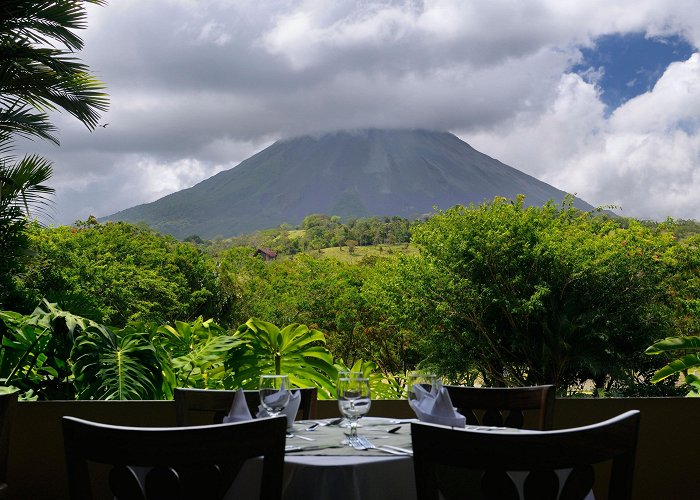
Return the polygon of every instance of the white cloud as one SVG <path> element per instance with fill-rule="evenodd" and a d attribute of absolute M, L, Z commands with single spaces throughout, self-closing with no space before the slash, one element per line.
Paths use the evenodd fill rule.
<path fill-rule="evenodd" d="M 479 149 L 489 151 L 504 161 L 562 189 L 572 192 L 594 204 L 612 204 L 620 206 L 623 214 L 640 218 L 661 219 L 670 216 L 681 218 L 700 218 L 700 137 L 698 118 L 700 114 L 700 57 L 695 53 L 688 61 L 672 64 L 651 91 L 627 102 L 607 118 L 593 86 L 582 81 L 578 76 L 569 74 L 562 77 L 557 96 L 549 109 L 538 117 L 520 116 L 511 121 L 506 132 L 480 133 L 464 137 Z"/>
<path fill-rule="evenodd" d="M 199 181 L 242 160 L 278 138 L 344 128 L 379 127 L 422 127 L 453 131 L 485 153 L 592 202 L 620 204 L 628 215 L 659 218 L 669 215 L 700 218 L 700 206 L 691 192 L 698 189 L 698 117 L 700 113 L 698 56 L 670 66 L 652 91 L 629 101 L 607 118 L 597 92 L 597 67 L 585 80 L 567 71 L 580 57 L 579 48 L 604 34 L 644 31 L 651 35 L 683 34 L 697 47 L 700 42 L 700 11 L 695 0 L 637 0 L 566 2 L 559 0 L 389 0 L 328 2 L 320 0 L 218 0 L 212 3 L 195 0 L 118 0 L 105 7 L 90 7 L 84 59 L 107 85 L 113 105 L 102 121 L 110 125 L 91 133 L 61 114 L 59 121 L 62 145 L 58 150 L 34 143 L 26 151 L 42 151 L 56 162 L 57 222 L 70 222 L 87 211 L 103 216 Z"/>

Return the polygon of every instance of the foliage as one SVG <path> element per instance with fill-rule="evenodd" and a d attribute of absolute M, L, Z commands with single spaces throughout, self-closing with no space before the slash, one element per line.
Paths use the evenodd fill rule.
<path fill-rule="evenodd" d="M 54 128 L 46 111 L 64 110 L 71 114 L 91 129 L 98 125 L 99 111 L 106 111 L 108 102 L 103 90 L 104 86 L 88 72 L 88 67 L 74 56 L 83 46 L 83 41 L 73 30 L 85 29 L 87 16 L 84 3 L 104 4 L 104 0 L 61 0 L 50 2 L 19 0 L 4 0 L 0 6 L 0 93 L 0 134 L 18 133 L 26 136 L 43 138 L 58 143 L 52 132 Z"/>
<path fill-rule="evenodd" d="M 696 396 L 700 396 L 700 376 L 692 372 L 696 369 L 700 369 L 700 336 L 683 336 L 681 337 L 669 337 L 659 341 L 650 346 L 646 349 L 645 353 L 649 355 L 658 355 L 668 353 L 676 353 L 681 355 L 670 362 L 655 373 L 651 381 L 657 383 L 672 376 L 684 375 L 683 383 L 690 389 L 689 395 Z"/>
<path fill-rule="evenodd" d="M 271 323 L 251 318 L 245 324 L 240 326 L 235 337 L 248 343 L 244 347 L 232 350 L 227 366 L 232 372 L 232 376 L 225 381 L 230 388 L 257 388 L 259 376 L 266 373 L 281 374 L 288 374 L 292 384 L 297 387 L 308 387 L 315 386 L 319 388 L 320 397 L 327 396 L 333 389 L 338 370 L 333 366 L 331 353 L 322 345 L 326 342 L 323 333 L 300 324 L 290 324 L 281 329 Z"/>
<path fill-rule="evenodd" d="M 679 264 L 668 256 L 675 243 L 671 234 L 649 230 L 634 223 L 624 230 L 613 220 L 581 212 L 568 206 L 524 207 L 522 198 L 514 201 L 502 199 L 476 207 L 455 207 L 414 228 L 414 243 L 421 245 L 421 258 L 398 260 L 398 274 L 385 273 L 374 286 L 373 300 L 387 294 L 382 306 L 396 326 L 419 332 L 421 356 L 450 378 L 461 378 L 477 369 L 489 385 L 554 383 L 563 388 L 591 378 L 602 388 L 629 377 L 629 371 L 643 371 L 649 362 L 638 354 L 660 332 L 672 331 L 672 309 L 666 283 Z"/>
<path fill-rule="evenodd" d="M 233 237 L 218 243 L 204 242 L 200 243 L 212 245 L 211 251 L 221 251 L 221 246 L 268 247 L 282 255 L 291 255 L 306 251 L 319 250 L 325 248 L 337 247 L 341 250 L 346 247 L 367 246 L 407 244 L 410 240 L 412 222 L 400 217 L 376 217 L 352 219 L 343 222 L 340 217 L 321 214 L 312 214 L 305 217 L 297 230 L 293 229 L 288 225 L 284 224 L 276 228 L 260 230 L 250 234 Z M 192 236 L 188 238 L 194 240 L 199 237 Z"/>
<path fill-rule="evenodd" d="M 97 326 L 94 322 L 59 309 L 56 304 L 44 301 L 30 315 L 24 315 L 10 311 L 0 311 L 0 317 L 2 329 L 2 350 L 0 354 L 0 375 L 4 385 L 13 385 L 25 393 L 33 393 L 43 399 L 73 399 L 75 395 L 69 358 L 75 338 L 88 327 Z"/>
<path fill-rule="evenodd" d="M 45 139 L 58 144 L 48 112 L 58 110 L 67 111 L 92 130 L 97 125 L 100 111 L 106 111 L 108 102 L 102 83 L 89 74 L 87 66 L 75 58 L 75 52 L 83 48 L 83 41 L 73 31 L 86 28 L 85 3 L 103 4 L 103 0 L 61 0 L 50 2 L 23 0 L 4 0 L 0 5 L 0 306 L 11 305 L 14 309 L 19 300 L 15 286 L 27 248 L 26 225 L 30 218 L 45 209 L 47 197 L 54 191 L 44 183 L 51 177 L 51 162 L 36 155 L 27 155 L 18 161 L 10 154 L 16 136 Z"/>
<path fill-rule="evenodd" d="M 99 224 L 93 217 L 85 222 L 77 222 L 76 227 L 34 228 L 31 233 L 31 246 L 35 255 L 21 276 L 22 289 L 29 302 L 34 302 L 43 296 L 81 315 L 102 323 L 123 327 L 129 321 L 152 321 L 160 323 L 194 319 L 201 315 L 212 317 L 226 317 L 225 309 L 228 297 L 220 292 L 212 262 L 191 244 L 181 243 L 170 237 L 162 236 L 148 229 L 124 223 Z"/>
<path fill-rule="evenodd" d="M 226 375 L 225 364 L 229 351 L 235 347 L 240 346 L 245 342 L 230 335 L 227 330 L 210 320 L 204 320 L 200 317 L 192 323 L 176 321 L 174 325 L 161 325 L 150 335 L 162 364 L 165 375 L 164 394 L 166 398 L 171 398 L 173 387 L 189 387 L 219 389 L 224 388 L 223 381 Z"/>
<path fill-rule="evenodd" d="M 124 400 L 131 399 L 160 399 L 162 383 L 162 370 L 160 361 L 141 324 L 129 324 L 123 329 L 115 330 L 101 325 L 91 326 L 76 341 L 71 354 L 73 361 L 72 367 L 78 399 Z"/>
<path fill-rule="evenodd" d="M 402 397 L 403 393 L 403 384 L 401 379 L 390 374 L 382 373 L 377 371 L 377 365 L 370 361 L 365 361 L 360 359 L 350 366 L 345 365 L 342 361 L 335 364 L 337 371 L 349 371 L 362 373 L 364 377 L 369 379 L 372 399 L 396 399 Z M 337 398 L 337 392 L 335 386 L 331 393 L 331 398 Z"/>

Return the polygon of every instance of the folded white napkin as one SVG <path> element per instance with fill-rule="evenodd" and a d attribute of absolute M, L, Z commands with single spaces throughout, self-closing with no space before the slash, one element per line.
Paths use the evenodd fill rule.
<path fill-rule="evenodd" d="M 224 416 L 223 421 L 225 423 L 229 423 L 250 420 L 253 418 L 247 406 L 245 395 L 243 389 L 237 390 L 231 407 L 228 415 Z"/>
<path fill-rule="evenodd" d="M 420 421 L 455 427 L 465 427 L 466 422 L 466 418 L 455 410 L 452 403 L 446 388 L 439 383 L 433 385 L 430 391 L 427 390 L 419 384 L 415 384 L 412 389 L 416 397 L 415 401 L 410 399 L 409 404 L 416 414 Z"/>
<path fill-rule="evenodd" d="M 282 413 L 287 417 L 288 423 L 288 428 L 292 427 L 300 405 L 301 395 L 300 390 L 294 391 L 289 391 L 289 401 Z M 260 405 L 258 408 L 257 417 L 259 418 L 268 416 L 267 411 Z M 276 395 L 272 395 L 267 397 L 273 397 Z"/>

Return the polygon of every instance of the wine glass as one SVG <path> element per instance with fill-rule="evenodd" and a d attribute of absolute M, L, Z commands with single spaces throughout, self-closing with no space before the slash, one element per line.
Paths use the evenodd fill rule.
<path fill-rule="evenodd" d="M 284 410 L 288 403 L 290 398 L 289 385 L 289 379 L 287 375 L 261 375 L 259 383 L 259 392 L 261 405 L 267 411 L 268 415 L 272 417 L 280 415 Z"/>
<path fill-rule="evenodd" d="M 409 402 L 417 400 L 418 398 L 414 387 L 419 386 L 427 392 L 431 392 L 439 383 L 438 377 L 434 373 L 420 372 L 410 372 L 407 378 L 407 398 Z"/>
<path fill-rule="evenodd" d="M 349 421 L 350 435 L 350 439 L 345 443 L 349 444 L 352 439 L 357 437 L 357 421 L 370 410 L 371 402 L 371 396 L 370 392 L 369 379 L 365 378 L 342 378 L 338 380 L 338 403 L 341 414 Z"/>
<path fill-rule="evenodd" d="M 363 378 L 364 376 L 363 372 L 346 370 L 338 371 L 338 381 L 343 378 Z M 344 416 L 339 424 L 339 427 L 347 428 L 350 424 L 348 420 Z M 336 384 L 337 389 L 339 384 Z M 339 398 L 339 393 L 338 396 Z"/>

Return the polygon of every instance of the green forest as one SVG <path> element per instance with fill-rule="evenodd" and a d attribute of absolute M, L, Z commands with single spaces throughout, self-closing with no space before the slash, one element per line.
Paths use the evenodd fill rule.
<path fill-rule="evenodd" d="M 678 387 L 674 376 L 656 384 L 651 381 L 666 359 L 644 353 L 649 346 L 668 337 L 691 339 L 699 333 L 700 236 L 684 222 L 647 223 L 580 211 L 567 204 L 525 208 L 523 200 L 496 199 L 490 204 L 449 209 L 421 222 L 379 217 L 345 224 L 333 217 L 317 214 L 307 217 L 299 228 L 279 228 L 229 240 L 205 241 L 195 237 L 183 242 L 146 228 L 121 222 L 100 224 L 93 217 L 69 227 L 25 226 L 29 252 L 4 276 L 0 316 L 3 336 L 0 376 L 31 399 L 158 399 L 171 397 L 173 387 L 254 388 L 260 372 L 287 371 L 297 386 L 317 385 L 322 397 L 333 397 L 337 370 L 354 366 L 371 375 L 375 397 L 401 398 L 406 372 L 419 368 L 434 370 L 449 382 L 501 386 L 555 383 L 562 395 L 614 396 L 687 394 L 689 385 Z M 334 257 L 321 245 L 335 238 L 336 252 L 359 253 L 368 241 L 384 250 L 352 262 Z M 251 241 L 278 248 L 277 258 L 265 262 Z M 274 245 L 291 238 L 308 251 Z M 668 374 L 686 373 L 694 365 L 687 358 L 685 366 Z M 680 348 L 692 354 L 692 347 L 675 344 L 657 352 Z"/>
<path fill-rule="evenodd" d="M 447 382 L 499 386 L 554 383 L 562 395 L 601 396 L 695 394 L 700 384 L 693 370 L 700 366 L 700 237 L 696 221 L 649 222 L 579 211 L 567 201 L 526 208 L 523 198 L 495 200 L 478 206 L 457 206 L 420 221 L 381 217 L 343 221 L 334 215 L 310 214 L 299 227 L 281 227 L 234 238 L 206 241 L 194 234 L 182 242 L 139 225 L 98 222 L 93 216 L 72 226 L 42 227 L 36 217 L 50 212 L 52 161 L 37 155 L 14 156 L 17 138 L 59 143 L 50 112 L 62 110 L 93 131 L 110 103 L 104 86 L 75 55 L 84 45 L 75 31 L 86 28 L 86 4 L 104 5 L 102 0 L 68 2 L 3 2 L 0 42 L 0 386 L 19 390 L 23 399 L 169 399 L 175 387 L 253 388 L 261 373 L 286 372 L 295 386 L 317 386 L 321 398 L 333 398 L 339 369 L 363 370 L 371 379 L 374 398 L 402 398 L 406 372 L 418 368 L 434 370 Z M 257 250 L 269 250 L 267 261 Z"/>

